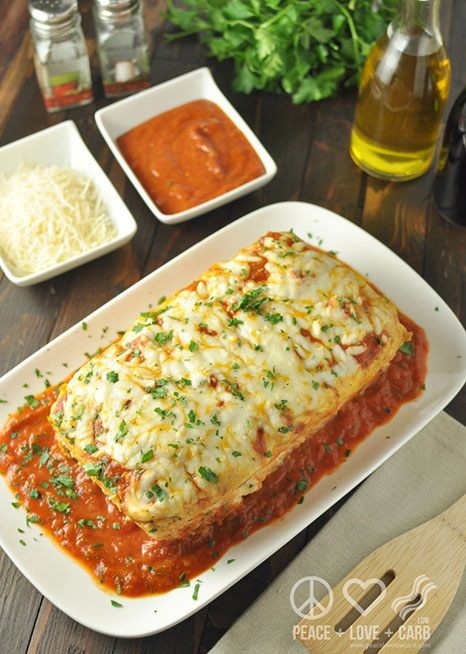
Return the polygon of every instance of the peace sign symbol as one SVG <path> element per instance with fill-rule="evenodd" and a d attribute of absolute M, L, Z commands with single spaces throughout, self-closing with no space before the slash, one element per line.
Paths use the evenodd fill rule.
<path fill-rule="evenodd" d="M 328 583 L 322 578 L 314 576 L 309 576 L 300 579 L 294 584 L 290 592 L 290 602 L 292 607 L 296 614 L 303 618 L 307 618 L 314 620 L 324 616 L 331 608 L 333 604 L 333 594 L 332 589 Z M 316 585 L 323 585 L 327 591 L 328 597 L 328 604 L 326 607 L 318 601 L 315 596 L 315 589 Z M 298 588 L 302 589 L 306 590 L 306 600 L 297 607 L 295 599 Z"/>

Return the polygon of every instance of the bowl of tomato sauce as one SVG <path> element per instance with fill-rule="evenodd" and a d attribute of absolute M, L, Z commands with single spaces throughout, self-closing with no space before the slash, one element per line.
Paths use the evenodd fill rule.
<path fill-rule="evenodd" d="M 203 67 L 119 101 L 96 112 L 95 119 L 101 133 L 118 162 L 149 208 L 161 222 L 175 224 L 198 216 L 259 188 L 269 182 L 278 171 L 275 162 L 256 136 L 218 87 L 208 69 Z"/>

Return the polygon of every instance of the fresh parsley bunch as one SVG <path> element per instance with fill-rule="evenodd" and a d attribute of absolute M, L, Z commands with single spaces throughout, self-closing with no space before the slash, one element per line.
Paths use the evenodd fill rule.
<path fill-rule="evenodd" d="M 209 49 L 209 54 L 220 60 L 234 58 L 236 74 L 233 85 L 236 90 L 249 93 L 254 89 L 273 91 L 283 90 L 291 95 L 294 103 L 311 102 L 332 96 L 341 84 L 345 86 L 357 85 L 365 59 L 374 43 L 383 31 L 398 7 L 399 0 L 186 0 L 181 4 L 168 0 L 168 11 L 165 16 L 182 31 L 167 35 L 169 40 L 197 33 Z"/>

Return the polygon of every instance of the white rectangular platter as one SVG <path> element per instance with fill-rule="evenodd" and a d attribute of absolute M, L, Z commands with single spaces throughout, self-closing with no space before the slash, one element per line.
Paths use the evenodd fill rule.
<path fill-rule="evenodd" d="M 0 544 L 11 559 L 36 588 L 65 613 L 85 626 L 108 635 L 131 638 L 153 634 L 171 627 L 202 608 L 275 552 L 366 477 L 434 417 L 457 393 L 466 379 L 466 333 L 450 309 L 422 278 L 385 246 L 353 224 L 323 208 L 301 202 L 284 202 L 260 208 L 207 238 L 160 268 L 86 318 L 87 330 L 80 322 L 0 379 L 0 398 L 8 402 L 0 404 L 0 422 L 4 423 L 8 414 L 24 402 L 24 382 L 29 383 L 27 393 L 43 391 L 43 381 L 36 378 L 33 370 L 50 371 L 47 376 L 52 383 L 57 383 L 69 372 L 85 362 L 84 352 L 91 352 L 114 339 L 116 331 L 126 328 L 136 316 L 163 295 L 169 295 L 190 282 L 213 262 L 230 257 L 268 231 L 294 230 L 297 235 L 323 248 L 337 251 L 340 258 L 365 275 L 395 302 L 400 309 L 425 329 L 430 343 L 426 389 L 416 401 L 404 405 L 389 423 L 375 430 L 333 474 L 324 477 L 307 494 L 304 501 L 282 519 L 265 527 L 229 550 L 227 555 L 199 577 L 201 584 L 197 601 L 193 599 L 193 586 L 175 589 L 165 594 L 132 599 L 107 593 L 97 586 L 89 574 L 46 537 L 38 538 L 39 530 L 34 524 L 22 536 L 27 546 L 20 545 L 17 528 L 25 528 L 25 512 L 11 507 L 12 495 L 4 482 L 0 480 Z M 120 601 L 122 608 L 112 607 L 111 598 Z M 227 566 L 230 557 L 236 560 Z"/>

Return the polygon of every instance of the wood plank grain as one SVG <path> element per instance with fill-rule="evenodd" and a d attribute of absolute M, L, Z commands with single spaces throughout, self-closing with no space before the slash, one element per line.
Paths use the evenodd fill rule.
<path fill-rule="evenodd" d="M 193 616 L 185 620 L 169 630 L 143 639 L 132 639 L 130 640 L 116 639 L 115 647 L 112 654 L 179 654 L 180 651 L 184 654 L 194 654 L 198 652 L 204 628 L 205 619 L 207 608 L 204 608 Z M 154 626 L 157 622 L 157 616 L 154 614 Z"/>
<path fill-rule="evenodd" d="M 341 92 L 336 99 L 310 106 L 315 115 L 314 135 L 308 156 L 300 198 L 328 208 L 340 214 L 353 222 L 360 224 L 362 209 L 360 203 L 361 194 L 364 190 L 365 176 L 351 161 L 348 151 L 356 96 L 356 92 Z"/>
<path fill-rule="evenodd" d="M 42 597 L 20 572 L 2 551 L 0 551 L 0 640 L 2 652 L 16 654 L 21 654 L 26 651 L 41 603 Z M 2 525 L 3 530 L 6 525 Z"/>
<path fill-rule="evenodd" d="M 53 654 L 112 654 L 114 643 L 114 639 L 103 635 L 86 628 L 76 622 L 54 607 L 49 601 L 44 598 L 37 619 L 29 645 L 26 650 L 15 652 L 15 654 Z"/>
<path fill-rule="evenodd" d="M 13 58 L 14 54 L 19 47 L 24 38 L 24 35 L 27 29 L 29 17 L 27 9 L 28 0 L 16 0 L 13 2 L 6 2 L 0 3 L 0 41 L 1 45 L 0 52 L 0 80 L 1 82 Z M 20 82 L 19 78 L 16 82 Z"/>
<path fill-rule="evenodd" d="M 388 246 L 419 273 L 422 269 L 426 215 L 432 180 L 433 172 L 431 171 L 420 179 L 409 182 L 388 183 L 370 177 L 367 182 L 362 224 L 363 228 Z"/>
<path fill-rule="evenodd" d="M 26 32 L 22 38 L 17 53 L 7 69 L 0 87 L 0 134 L 3 132 L 6 122 L 16 103 L 19 94 L 26 79 L 30 78 L 33 73 L 33 51 L 32 44 L 29 32 Z"/>
<path fill-rule="evenodd" d="M 17 288 L 4 278 L 0 285 L 0 374 L 3 374 L 47 342 L 49 336 L 59 312 L 67 287 L 67 281 L 65 275 L 58 281 L 42 284 L 35 287 Z M 29 383 L 30 379 L 24 379 L 24 383 Z"/>

